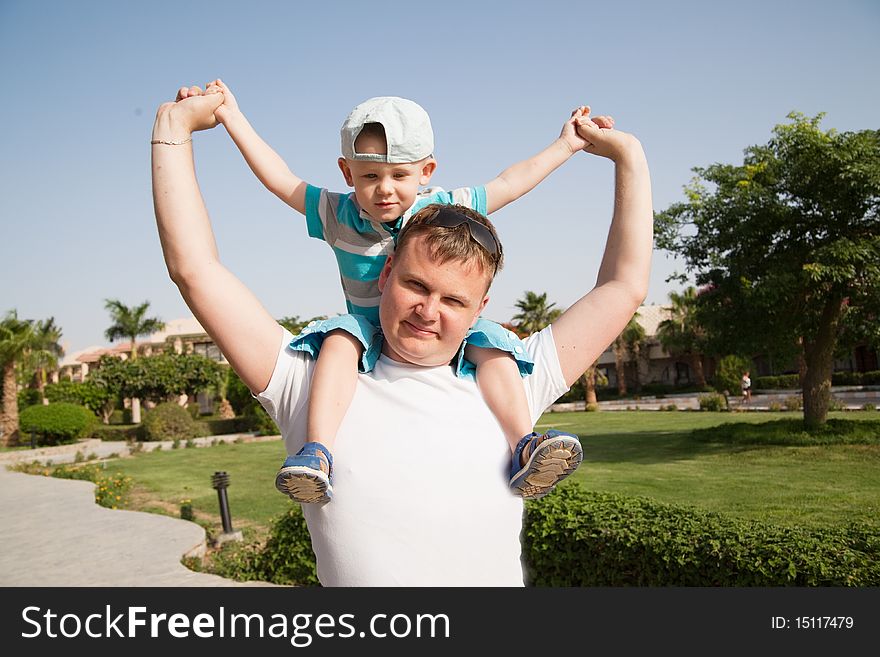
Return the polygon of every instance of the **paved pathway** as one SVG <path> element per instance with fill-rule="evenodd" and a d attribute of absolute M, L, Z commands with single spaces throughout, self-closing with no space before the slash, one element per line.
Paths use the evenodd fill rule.
<path fill-rule="evenodd" d="M 97 505 L 94 500 L 94 483 L 23 474 L 6 470 L 5 464 L 0 463 L 0 586 L 99 587 L 194 586 L 216 587 L 229 586 L 271 586 L 263 583 L 239 583 L 213 575 L 190 571 L 179 562 L 184 555 L 201 551 L 205 545 L 205 531 L 197 524 L 161 515 L 123 510 L 111 510 Z"/>

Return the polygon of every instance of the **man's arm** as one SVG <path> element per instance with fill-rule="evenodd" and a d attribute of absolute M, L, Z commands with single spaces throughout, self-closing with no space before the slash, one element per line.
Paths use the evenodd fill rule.
<path fill-rule="evenodd" d="M 250 390 L 256 393 L 265 390 L 274 369 L 283 330 L 247 288 L 221 264 L 207 211 L 196 179 L 191 144 L 173 145 L 160 143 L 152 145 L 152 179 L 154 206 L 161 243 L 169 275 L 178 287 L 188 306 Z M 192 132 L 216 126 L 214 111 L 223 98 L 218 95 L 203 96 L 195 94 L 176 103 L 166 103 L 159 108 L 153 130 L 153 141 L 181 141 L 191 137 Z"/>
<path fill-rule="evenodd" d="M 292 172 L 284 161 L 258 134 L 241 111 L 233 94 L 221 80 L 218 79 L 208 84 L 205 94 L 220 93 L 224 96 L 224 103 L 219 106 L 215 114 L 218 121 L 223 124 L 253 172 L 266 188 L 298 212 L 305 214 L 305 199 L 306 183 Z"/>
<path fill-rule="evenodd" d="M 653 241 L 653 214 L 649 170 L 641 144 L 631 135 L 613 130 L 603 130 L 581 119 L 578 123 L 579 133 L 589 141 L 584 150 L 611 159 L 615 164 L 615 194 L 614 211 L 603 257 L 595 287 L 560 316 L 551 326 L 566 385 L 571 386 L 592 364 L 625 327 L 647 294 Z"/>
<path fill-rule="evenodd" d="M 551 173 L 569 159 L 572 155 L 585 147 L 587 142 L 576 132 L 576 121 L 585 116 L 599 127 L 612 128 L 614 123 L 611 117 L 602 116 L 589 119 L 589 107 L 583 106 L 574 110 L 564 125 L 560 135 L 553 143 L 539 153 L 506 169 L 494 179 L 485 185 L 487 200 L 487 213 L 489 214 L 516 200 L 533 189 Z"/>

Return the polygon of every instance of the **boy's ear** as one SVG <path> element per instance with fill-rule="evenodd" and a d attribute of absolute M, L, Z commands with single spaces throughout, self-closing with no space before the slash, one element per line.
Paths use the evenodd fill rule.
<path fill-rule="evenodd" d="M 343 175 L 347 185 L 350 187 L 353 187 L 353 179 L 351 171 L 344 157 L 340 157 L 338 160 L 338 165 Z"/>
<path fill-rule="evenodd" d="M 471 327 L 478 321 L 482 312 L 486 306 L 489 301 L 489 295 L 485 295 L 479 306 L 474 317 Z"/>
<path fill-rule="evenodd" d="M 427 185 L 436 169 L 437 163 L 433 158 L 429 158 L 425 161 L 421 170 L 419 184 L 423 186 Z"/>

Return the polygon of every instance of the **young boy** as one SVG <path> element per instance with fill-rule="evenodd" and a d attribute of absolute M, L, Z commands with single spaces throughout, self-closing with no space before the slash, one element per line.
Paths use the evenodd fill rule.
<path fill-rule="evenodd" d="M 327 502 L 332 495 L 332 449 L 340 425 L 353 397 L 358 371 L 369 371 L 378 357 L 378 275 L 393 248 L 400 229 L 416 211 L 429 204 L 459 204 L 487 215 L 525 194 L 586 144 L 575 128 L 578 118 L 589 117 L 589 107 L 578 107 L 566 122 L 558 139 L 538 154 L 505 170 L 486 186 L 445 191 L 439 188 L 419 189 L 427 185 L 436 169 L 432 130 L 428 114 L 414 102 L 396 97 L 371 98 L 353 109 L 342 126 L 342 155 L 337 162 L 348 186 L 355 188 L 353 194 L 337 194 L 307 184 L 292 173 L 283 160 L 264 142 L 246 120 L 229 88 L 219 79 L 209 84 L 205 93 L 223 93 L 224 102 L 215 113 L 260 181 L 279 198 L 306 216 L 309 235 L 326 240 L 336 255 L 349 314 L 309 325 L 291 344 L 291 348 L 306 351 L 317 358 L 308 410 L 307 443 L 296 455 L 287 458 L 276 476 L 276 487 L 299 503 Z M 520 377 L 530 374 L 533 366 L 516 336 L 493 322 L 477 320 L 455 365 L 458 376 L 475 376 L 488 405 L 500 423 L 512 452 L 510 487 L 525 498 L 542 497 L 579 465 L 583 452 L 575 435 L 551 430 L 541 435 L 534 433 Z M 469 224 L 472 239 L 491 252 L 494 244 Z M 429 326 L 412 326 L 415 336 L 431 340 Z M 592 121 L 601 128 L 613 128 L 613 119 L 599 116 Z M 502 254 L 496 239 L 494 256 L 500 269 Z M 456 303 L 456 299 L 442 299 L 440 303 Z"/>

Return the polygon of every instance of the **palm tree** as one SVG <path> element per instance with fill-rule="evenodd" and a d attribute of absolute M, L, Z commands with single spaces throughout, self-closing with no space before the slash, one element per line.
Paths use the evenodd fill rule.
<path fill-rule="evenodd" d="M 706 333 L 696 320 L 697 290 L 691 285 L 683 293 L 669 292 L 669 298 L 671 303 L 669 319 L 663 321 L 659 324 L 657 336 L 665 350 L 671 355 L 678 357 L 686 357 L 691 361 L 697 384 L 704 387 L 706 383 L 702 365 L 702 354 L 704 350 L 706 341 Z"/>
<path fill-rule="evenodd" d="M 16 365 L 34 344 L 34 329 L 32 321 L 18 319 L 17 312 L 13 310 L 8 312 L 0 324 L 0 364 L 3 374 L 2 395 L 3 399 L 2 412 L 0 416 L 0 439 L 3 445 L 8 446 L 17 444 L 19 437 L 18 389 L 16 377 Z"/>
<path fill-rule="evenodd" d="M 597 366 L 598 360 L 588 368 L 582 376 L 585 396 L 585 411 L 589 411 L 593 408 L 598 409 L 598 403 L 596 389 L 596 385 L 607 385 L 607 379 Z"/>
<path fill-rule="evenodd" d="M 55 324 L 54 317 L 48 318 L 50 319 L 38 321 L 33 324 L 33 343 L 27 355 L 27 360 L 34 373 L 34 380 L 43 402 L 47 403 L 44 396 L 47 370 L 51 370 L 57 367 L 58 359 L 65 354 L 59 342 L 62 336 L 62 329 Z"/>
<path fill-rule="evenodd" d="M 129 338 L 131 342 L 131 351 L 130 356 L 133 361 L 137 357 L 136 338 L 141 336 L 150 334 L 164 329 L 165 324 L 157 318 L 146 318 L 145 315 L 150 304 L 146 301 L 138 306 L 130 308 L 119 301 L 114 299 L 105 299 L 105 309 L 109 311 L 113 323 L 105 332 L 106 338 L 112 342 L 120 338 Z"/>
<path fill-rule="evenodd" d="M 622 397 L 627 394 L 624 357 L 628 351 L 635 359 L 637 386 L 639 383 L 638 369 L 640 344 L 645 338 L 645 330 L 637 320 L 639 314 L 635 313 L 627 325 L 614 341 L 612 346 L 615 357 L 615 367 L 617 379 L 618 393 Z"/>
<path fill-rule="evenodd" d="M 105 331 L 105 335 L 111 342 L 119 338 L 129 338 L 131 342 L 130 356 L 133 361 L 137 356 L 136 338 L 162 330 L 166 324 L 157 318 L 149 318 L 145 317 L 149 304 L 148 300 L 138 306 L 130 308 L 116 299 L 105 299 L 105 307 L 110 313 L 113 324 Z M 140 423 L 140 399 L 132 398 L 132 423 Z"/>
<path fill-rule="evenodd" d="M 537 294 L 531 291 L 526 291 L 524 297 L 516 302 L 516 307 L 521 311 L 513 317 L 513 321 L 519 330 L 528 335 L 541 330 L 550 324 L 561 315 L 562 311 L 554 308 L 555 303 L 547 303 L 547 293 Z"/>

